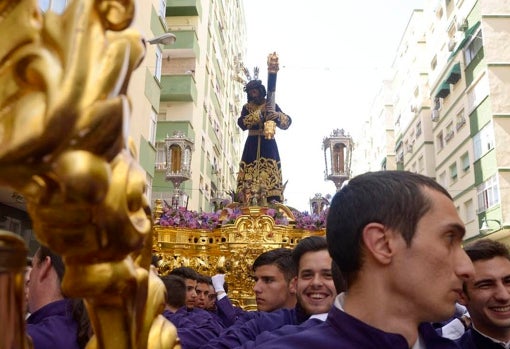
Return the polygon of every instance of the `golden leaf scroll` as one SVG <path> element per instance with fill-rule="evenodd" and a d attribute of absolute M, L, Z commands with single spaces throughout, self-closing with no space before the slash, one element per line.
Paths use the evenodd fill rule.
<path fill-rule="evenodd" d="M 148 203 L 144 195 L 145 175 L 134 159 L 133 147 L 128 146 L 127 136 L 124 132 L 130 107 L 126 92 L 131 73 L 145 56 L 145 44 L 139 33 L 130 28 L 135 12 L 135 0 L 71 0 L 62 16 L 51 12 L 41 15 L 36 0 L 0 0 L 0 32 L 9 34 L 0 43 L 0 185 L 11 187 L 25 197 L 37 239 L 62 256 L 66 265 L 66 273 L 62 284 L 63 290 L 68 296 L 84 298 L 95 333 L 87 348 L 180 348 L 175 327 L 161 316 L 164 304 L 165 291 L 160 279 L 148 272 L 152 240 L 152 221 Z"/>

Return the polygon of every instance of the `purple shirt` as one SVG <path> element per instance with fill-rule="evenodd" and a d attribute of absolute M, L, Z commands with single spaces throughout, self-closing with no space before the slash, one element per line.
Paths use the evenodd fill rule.
<path fill-rule="evenodd" d="M 216 312 L 217 316 L 221 319 L 226 328 L 234 324 L 240 317 L 249 312 L 246 312 L 241 308 L 233 306 L 233 305 L 227 295 L 219 300 L 216 301 Z"/>
<path fill-rule="evenodd" d="M 495 342 L 489 338 L 481 334 L 477 331 L 472 328 L 470 328 L 463 334 L 461 338 L 457 339 L 456 342 L 460 348 L 467 349 L 502 349 L 503 346 Z"/>
<path fill-rule="evenodd" d="M 298 307 L 291 309 L 281 309 L 270 312 L 250 312 L 254 318 L 246 322 L 239 322 L 239 320 L 233 325 L 221 333 L 218 338 L 210 340 L 202 349 L 229 349 L 238 347 L 246 342 L 255 340 L 257 336 L 266 331 L 274 331 L 286 325 L 297 325 L 304 321 L 309 317 Z"/>
<path fill-rule="evenodd" d="M 27 332 L 32 339 L 34 345 L 34 349 L 79 349 L 77 338 L 78 325 L 72 316 L 71 309 L 71 304 L 69 300 L 65 299 L 47 304 L 30 315 L 27 319 Z"/>
<path fill-rule="evenodd" d="M 178 336 L 180 339 L 182 349 L 195 349 L 200 347 L 205 344 L 210 340 L 218 336 L 222 329 L 209 312 L 202 309 L 196 309 L 188 310 L 184 307 L 177 309 L 177 312 L 173 313 L 167 310 L 163 311 L 163 316 L 175 325 L 177 329 Z"/>
<path fill-rule="evenodd" d="M 388 333 L 373 327 L 355 318 L 335 307 L 333 307 L 324 323 L 314 326 L 301 332 L 266 342 L 256 347 L 267 349 L 284 349 L 288 348 L 297 349 L 301 348 L 306 349 L 314 348 L 327 349 L 409 349 L 409 345 L 406 340 L 402 335 L 393 333 Z M 458 348 L 454 342 L 438 335 L 430 323 L 422 323 L 418 329 L 419 333 L 425 344 L 427 349 L 456 349 Z"/>
<path fill-rule="evenodd" d="M 266 331 L 256 336 L 254 340 L 246 342 L 241 346 L 236 349 L 251 349 L 262 345 L 262 344 L 275 339 L 297 333 L 309 328 L 323 323 L 325 321 L 315 318 L 310 318 L 301 324 L 297 325 L 286 325 L 276 330 L 272 331 Z"/>

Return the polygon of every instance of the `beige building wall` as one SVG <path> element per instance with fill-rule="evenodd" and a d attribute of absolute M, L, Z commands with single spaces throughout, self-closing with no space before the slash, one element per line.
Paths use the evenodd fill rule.
<path fill-rule="evenodd" d="M 128 135 L 132 140 L 137 152 L 136 158 L 146 172 L 147 186 L 146 194 L 151 202 L 152 184 L 154 175 L 155 147 L 154 149 L 158 105 L 151 101 L 158 100 L 160 91 L 159 88 L 147 91 L 148 79 L 155 79 L 156 69 L 157 65 L 161 63 L 161 58 L 155 54 L 158 49 L 158 45 L 152 45 L 147 43 L 145 58 L 134 72 L 131 78 L 128 90 L 128 94 L 131 104 L 131 112 L 128 124 Z M 133 25 L 134 29 L 138 30 L 146 41 L 166 32 L 166 26 L 163 13 L 164 5 L 164 1 L 160 0 L 143 0 L 136 3 L 135 19 Z M 159 17 L 159 21 L 156 26 L 150 24 L 154 22 L 154 14 Z"/>

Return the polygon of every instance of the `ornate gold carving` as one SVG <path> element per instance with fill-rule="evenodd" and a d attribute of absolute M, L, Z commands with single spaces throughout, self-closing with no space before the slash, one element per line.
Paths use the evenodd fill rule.
<path fill-rule="evenodd" d="M 134 159 L 134 147 L 128 147 L 124 128 L 130 110 L 126 92 L 131 73 L 145 56 L 145 46 L 140 34 L 129 28 L 134 16 L 135 0 L 72 0 L 62 15 L 49 12 L 41 16 L 36 0 L 0 1 L 0 28 L 11 36 L 0 43 L 0 162 L 0 185 L 8 185 L 25 196 L 37 238 L 63 257 L 67 269 L 62 286 L 66 295 L 85 298 L 95 335 L 88 348 L 179 348 L 175 327 L 160 316 L 164 299 L 161 282 L 148 274 L 152 240 L 152 224 L 149 207 L 144 195 L 145 175 Z"/>
<path fill-rule="evenodd" d="M 264 122 L 264 133 L 265 139 L 274 139 L 275 132 L 276 128 L 276 122 L 272 120 L 269 120 Z"/>
<path fill-rule="evenodd" d="M 23 240 L 18 236 L 12 233 L 6 231 L 0 230 L 0 289 L 1 293 L 0 300 L 0 324 L 2 324 L 2 329 L 0 332 L 0 348 L 20 348 L 20 349 L 33 348 L 25 334 L 25 292 L 24 288 L 25 284 L 25 274 L 27 250 Z"/>
<path fill-rule="evenodd" d="M 279 70 L 279 58 L 275 51 L 274 53 L 269 54 L 267 60 L 268 69 L 268 73 L 271 73 L 276 74 Z"/>
<path fill-rule="evenodd" d="M 162 257 L 159 268 L 162 275 L 177 267 L 188 266 L 203 274 L 211 276 L 219 272 L 225 273 L 229 288 L 229 296 L 234 303 L 248 310 L 256 309 L 255 297 L 252 290 L 253 284 L 251 267 L 255 259 L 262 253 L 271 249 L 283 247 L 292 248 L 304 237 L 315 235 L 324 236 L 326 231 L 311 231 L 295 229 L 293 223 L 294 217 L 289 208 L 281 204 L 277 204 L 276 208 L 289 219 L 291 225 L 277 225 L 272 217 L 267 215 L 268 207 L 253 206 L 241 207 L 243 214 L 237 218 L 235 222 L 210 231 L 193 229 L 155 226 L 156 242 L 154 248 L 155 253 Z"/>

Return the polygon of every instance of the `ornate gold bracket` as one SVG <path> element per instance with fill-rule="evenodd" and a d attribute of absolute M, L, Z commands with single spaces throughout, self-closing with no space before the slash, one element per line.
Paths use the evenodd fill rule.
<path fill-rule="evenodd" d="M 145 175 L 134 159 L 134 148 L 129 145 L 124 132 L 130 109 L 126 93 L 131 73 L 145 56 L 145 44 L 139 33 L 130 28 L 135 12 L 135 0 L 71 0 L 62 16 L 51 12 L 41 15 L 36 0 L 0 1 L 0 28 L 12 37 L 0 43 L 0 169 L 0 185 L 7 185 L 24 195 L 38 240 L 62 256 L 67 268 L 62 285 L 65 294 L 84 298 L 95 334 L 87 348 L 180 348 L 175 327 L 161 316 L 165 300 L 161 281 L 149 274 L 152 226 L 150 208 L 144 195 Z"/>

